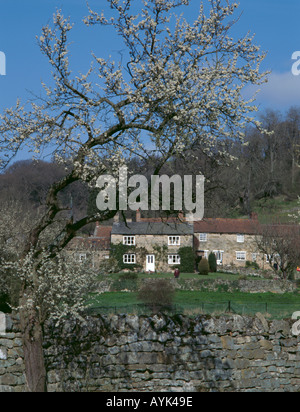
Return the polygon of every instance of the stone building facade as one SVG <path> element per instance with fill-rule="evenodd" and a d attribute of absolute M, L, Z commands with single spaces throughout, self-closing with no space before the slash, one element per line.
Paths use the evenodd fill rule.
<path fill-rule="evenodd" d="M 75 261 L 81 263 L 89 261 L 93 268 L 99 268 L 102 262 L 109 259 L 110 254 L 111 234 L 112 226 L 101 226 L 97 223 L 93 236 L 87 237 L 75 237 L 70 243 L 66 249 L 67 256 L 71 257 Z"/>
<path fill-rule="evenodd" d="M 256 262 L 262 268 L 268 265 L 265 257 L 258 249 L 257 241 L 260 231 L 257 216 L 254 215 L 251 219 L 205 219 L 194 223 L 194 229 L 195 249 L 197 254 L 207 257 L 211 251 L 216 254 L 217 261 L 218 266 L 233 266 L 244 267 L 246 262 Z"/>
<path fill-rule="evenodd" d="M 178 253 L 180 248 L 185 247 L 193 248 L 193 226 L 187 223 L 179 222 L 164 222 L 160 221 L 148 222 L 143 222 L 115 223 L 112 228 L 111 237 L 111 241 L 112 245 L 121 244 L 129 248 L 123 256 L 123 262 L 129 265 L 139 263 L 143 270 L 147 272 L 155 272 L 156 270 L 165 271 L 173 271 L 176 266 L 180 265 L 180 257 Z"/>
<path fill-rule="evenodd" d="M 262 269 L 271 269 L 267 255 L 259 250 L 258 244 L 263 232 L 268 225 L 260 225 L 257 215 L 253 214 L 249 219 L 206 218 L 201 221 L 187 222 L 183 216 L 165 220 L 161 218 L 142 218 L 140 211 L 137 211 L 135 221 L 120 222 L 118 218 L 113 222 L 112 226 L 103 226 L 97 225 L 93 236 L 88 238 L 75 238 L 69 249 L 79 260 L 91 257 L 94 267 L 100 266 L 102 261 L 111 257 L 111 245 L 121 244 L 128 247 L 128 252 L 124 252 L 123 263 L 132 268 L 138 263 L 139 269 L 147 272 L 164 271 L 173 271 L 176 265 L 180 265 L 179 249 L 185 247 L 191 247 L 196 256 L 208 257 L 212 251 L 216 256 L 218 267 L 245 268 L 246 262 L 255 263 Z M 280 230 L 286 230 L 289 234 L 293 225 L 280 225 Z"/>

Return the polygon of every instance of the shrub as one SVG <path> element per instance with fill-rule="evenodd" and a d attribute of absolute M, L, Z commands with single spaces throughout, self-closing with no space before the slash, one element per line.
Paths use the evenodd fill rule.
<path fill-rule="evenodd" d="M 111 287 L 113 291 L 120 291 L 124 290 L 133 291 L 137 291 L 138 289 L 138 273 L 129 272 L 128 273 L 124 273 L 120 275 L 119 275 L 118 279 L 115 279 Z"/>
<path fill-rule="evenodd" d="M 137 280 L 138 278 L 138 274 L 134 272 L 126 272 L 124 273 L 120 275 L 119 274 L 119 279 L 122 280 Z"/>
<path fill-rule="evenodd" d="M 259 269 L 259 265 L 256 263 L 258 262 L 254 262 L 246 261 L 245 267 L 248 268 L 252 268 L 257 270 Z"/>
<path fill-rule="evenodd" d="M 99 270 L 99 274 L 101 275 L 105 275 L 119 272 L 120 268 L 118 262 L 114 257 L 109 257 L 111 258 L 102 261 Z"/>
<path fill-rule="evenodd" d="M 178 253 L 180 257 L 180 264 L 179 268 L 182 273 L 194 273 L 195 269 L 195 255 L 192 247 L 181 247 L 178 252 Z"/>
<path fill-rule="evenodd" d="M 208 275 L 209 271 L 209 264 L 207 259 L 206 258 L 202 258 L 200 262 L 198 267 L 199 271 L 199 274 L 202 275 Z"/>
<path fill-rule="evenodd" d="M 164 309 L 170 306 L 173 302 L 174 297 L 175 293 L 175 289 L 173 285 L 169 280 L 163 279 L 152 279 L 144 283 L 141 287 L 138 294 L 138 299 L 140 300 L 149 307 L 150 307 L 153 312 L 157 312 L 161 309 Z"/>
<path fill-rule="evenodd" d="M 10 303 L 10 299 L 8 295 L 8 294 L 0 292 L 0 312 L 9 313 L 11 312 Z"/>
<path fill-rule="evenodd" d="M 217 271 L 217 263 L 215 254 L 212 251 L 209 255 L 208 260 L 210 272 L 216 273 Z"/>

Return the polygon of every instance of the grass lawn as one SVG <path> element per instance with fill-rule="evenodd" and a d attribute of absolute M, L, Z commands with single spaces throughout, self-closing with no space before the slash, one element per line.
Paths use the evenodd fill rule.
<path fill-rule="evenodd" d="M 232 293 L 220 290 L 216 292 L 200 291 L 177 290 L 175 293 L 174 304 L 172 311 L 186 314 L 191 316 L 201 313 L 219 314 L 227 312 L 229 307 L 233 313 L 253 315 L 258 312 L 264 313 L 273 318 L 290 318 L 295 311 L 300 311 L 300 293 L 275 294 L 271 293 L 246 293 L 238 292 Z M 109 312 L 122 313 L 146 313 L 145 308 L 138 299 L 138 292 L 121 292 L 115 291 L 91 296 L 88 302 L 96 313 L 105 313 Z M 218 272 L 216 273 L 211 273 L 207 276 L 202 276 L 196 273 L 180 273 L 179 283 L 185 279 L 202 279 L 203 281 L 213 279 L 221 279 L 233 281 L 239 279 L 239 275 L 227 273 Z M 174 279 L 173 273 L 157 273 L 151 274 L 145 273 L 138 274 L 138 280 L 146 278 L 151 278 Z M 115 282 L 122 278 L 122 274 L 117 273 L 104 277 L 104 279 L 113 279 Z M 126 290 L 126 281 L 124 287 Z"/>
<path fill-rule="evenodd" d="M 258 312 L 268 313 L 270 317 L 279 318 L 290 318 L 293 312 L 300 310 L 300 294 L 287 293 L 282 295 L 269 293 L 260 293 L 256 294 L 237 292 L 239 293 L 217 292 L 183 291 L 177 290 L 175 294 L 174 305 L 174 311 L 191 315 L 202 313 L 213 313 L 217 314 L 224 313 L 228 310 L 230 301 L 230 308 L 233 313 L 244 314 L 254 314 Z M 95 309 L 99 306 L 99 313 L 106 312 L 105 307 L 109 311 L 133 313 L 137 312 L 137 306 L 141 303 L 137 297 L 137 293 L 131 292 L 108 292 L 93 297 L 88 301 Z"/>

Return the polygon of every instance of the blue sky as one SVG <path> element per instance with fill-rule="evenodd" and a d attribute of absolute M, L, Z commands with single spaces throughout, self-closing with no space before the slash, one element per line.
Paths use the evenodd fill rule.
<path fill-rule="evenodd" d="M 6 76 L 0 76 L 0 112 L 3 108 L 13 106 L 19 97 L 23 102 L 30 96 L 28 91 L 32 91 L 38 94 L 41 89 L 40 81 L 48 82 L 50 70 L 45 57 L 40 53 L 35 37 L 40 35 L 42 26 L 51 21 L 56 8 L 62 8 L 64 15 L 71 15 L 71 20 L 75 22 L 75 28 L 72 34 L 72 59 L 73 69 L 85 72 L 88 68 L 90 51 L 94 51 L 98 56 L 111 54 L 117 58 L 118 52 L 123 46 L 119 44 L 118 38 L 110 33 L 102 38 L 96 35 L 98 31 L 91 28 L 86 28 L 80 20 L 87 14 L 86 0 L 0 0 L 0 50 L 6 54 Z M 294 52 L 300 50 L 300 37 L 298 33 L 300 10 L 300 3 L 296 0 L 240 0 L 239 12 L 243 13 L 234 30 L 235 37 L 249 32 L 257 34 L 254 41 L 269 53 L 263 64 L 262 69 L 268 69 L 272 71 L 268 85 L 264 86 L 257 100 L 262 110 L 266 108 L 271 108 L 284 111 L 292 105 L 300 105 L 300 76 L 293 76 L 291 70 L 293 62 L 291 57 Z M 191 0 L 190 5 L 185 11 L 187 18 L 193 18 L 199 9 L 200 0 Z M 96 10 L 101 10 L 105 4 L 105 0 L 90 0 L 89 4 Z"/>

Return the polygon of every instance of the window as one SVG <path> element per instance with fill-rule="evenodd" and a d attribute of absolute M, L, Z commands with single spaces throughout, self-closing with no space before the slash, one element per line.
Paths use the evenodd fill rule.
<path fill-rule="evenodd" d="M 217 265 L 222 265 L 223 263 L 223 257 L 224 251 L 215 251 L 217 250 L 213 251 L 213 253 L 214 253 L 216 257 Z"/>
<path fill-rule="evenodd" d="M 252 262 L 256 262 L 257 260 L 257 253 L 252 253 Z"/>
<path fill-rule="evenodd" d="M 201 233 L 200 232 L 199 237 L 200 242 L 207 242 L 207 233 Z"/>
<path fill-rule="evenodd" d="M 123 245 L 127 245 L 130 246 L 135 245 L 135 236 L 123 236 Z"/>
<path fill-rule="evenodd" d="M 269 255 L 265 254 L 266 263 L 271 264 L 269 263 L 273 264 L 277 262 L 277 263 L 281 261 L 280 255 L 278 254 L 271 254 Z"/>
<path fill-rule="evenodd" d="M 180 265 L 180 256 L 178 255 L 168 255 L 168 264 L 171 265 Z"/>
<path fill-rule="evenodd" d="M 244 235 L 238 234 L 237 237 L 237 242 L 240 243 L 244 243 L 245 239 Z"/>
<path fill-rule="evenodd" d="M 180 236 L 169 236 L 168 239 L 168 245 L 171 246 L 179 246 L 180 244 Z"/>
<path fill-rule="evenodd" d="M 85 253 L 81 253 L 83 254 L 79 254 L 79 258 L 78 259 L 80 263 L 83 263 L 85 260 L 86 262 L 87 256 Z"/>
<path fill-rule="evenodd" d="M 246 259 L 246 252 L 242 251 L 237 251 L 236 253 L 236 257 L 237 261 L 245 261 Z"/>
<path fill-rule="evenodd" d="M 209 253 L 209 251 L 207 250 L 201 250 L 199 251 L 198 252 L 198 256 L 201 256 L 207 259 L 208 259 Z"/>
<path fill-rule="evenodd" d="M 126 264 L 135 264 L 136 262 L 136 255 L 134 254 L 127 254 L 123 255 L 123 263 Z"/>

